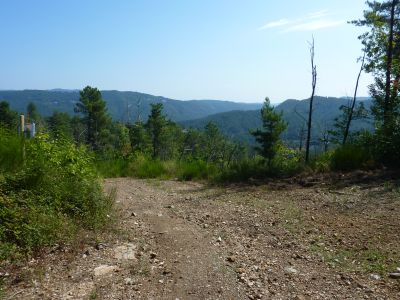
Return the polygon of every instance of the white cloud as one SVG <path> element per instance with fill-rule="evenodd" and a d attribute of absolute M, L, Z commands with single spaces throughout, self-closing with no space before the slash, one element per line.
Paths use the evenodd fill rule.
<path fill-rule="evenodd" d="M 259 30 L 263 30 L 276 28 L 281 27 L 286 27 L 281 32 L 307 31 L 318 30 L 326 28 L 341 26 L 347 22 L 343 20 L 338 20 L 327 18 L 331 15 L 328 10 L 324 9 L 325 10 L 321 10 L 309 13 L 304 17 L 298 18 L 292 20 L 285 18 L 275 21 L 270 22 L 258 28 Z"/>
<path fill-rule="evenodd" d="M 285 19 L 281 19 L 277 21 L 270 22 L 260 27 L 259 30 L 262 30 L 271 28 L 280 27 L 289 24 L 289 20 Z"/>
<path fill-rule="evenodd" d="M 315 20 L 317 21 L 313 21 L 301 23 L 291 26 L 282 32 L 304 31 L 309 31 L 340 26 L 346 23 L 346 21 L 342 20 Z"/>

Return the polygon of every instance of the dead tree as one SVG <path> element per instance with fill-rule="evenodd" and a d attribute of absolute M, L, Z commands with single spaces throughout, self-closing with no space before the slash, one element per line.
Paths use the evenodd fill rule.
<path fill-rule="evenodd" d="M 366 56 L 365 51 L 362 60 L 360 71 L 359 71 L 356 83 L 353 99 L 349 110 L 348 112 L 346 126 L 343 134 L 343 138 L 342 145 L 345 145 L 348 137 L 350 127 L 353 117 L 355 107 L 358 88 L 360 77 L 362 73 L 364 67 L 365 57 Z"/>
<path fill-rule="evenodd" d="M 307 132 L 306 149 L 306 153 L 305 160 L 307 164 L 309 161 L 310 144 L 311 138 L 312 112 L 313 112 L 313 102 L 314 98 L 317 79 L 317 70 L 314 61 L 315 53 L 314 42 L 314 38 L 312 38 L 312 42 L 310 44 L 310 53 L 312 72 L 312 93 L 310 98 L 309 109 L 308 119 L 307 126 Z"/>

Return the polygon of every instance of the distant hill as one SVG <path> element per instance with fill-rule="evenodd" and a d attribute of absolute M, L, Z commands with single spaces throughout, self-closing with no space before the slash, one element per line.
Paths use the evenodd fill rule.
<path fill-rule="evenodd" d="M 211 115 L 200 119 L 183 121 L 179 123 L 187 128 L 202 128 L 210 121 L 215 122 L 224 134 L 234 139 L 254 143 L 254 137 L 248 132 L 252 129 L 260 128 L 262 124 L 260 114 L 260 110 L 246 111 L 236 111 L 238 110 Z M 299 139 L 300 132 L 301 128 L 306 129 L 306 119 L 308 115 L 309 99 L 303 100 L 298 100 L 290 99 L 281 103 L 274 108 L 283 112 L 283 117 L 289 125 L 287 129 L 282 136 L 284 140 L 296 143 Z M 321 137 L 322 133 L 326 128 L 331 129 L 335 119 L 340 113 L 339 107 L 348 103 L 348 98 L 316 97 L 314 103 L 312 137 L 315 140 Z M 371 121 L 365 120 L 353 122 L 351 130 L 357 130 L 361 128 L 372 129 Z M 371 101 L 366 98 L 362 98 L 366 108 L 370 107 Z"/>
<path fill-rule="evenodd" d="M 146 119 L 150 111 L 150 103 L 164 103 L 164 113 L 171 119 L 175 121 L 191 120 L 205 117 L 209 115 L 224 112 L 235 110 L 251 110 L 260 109 L 262 103 L 240 103 L 228 101 L 208 100 L 194 100 L 184 101 L 169 99 L 168 98 L 135 92 L 107 91 L 102 91 L 103 98 L 107 103 L 108 109 L 113 119 L 127 122 L 128 120 L 135 121 L 140 116 L 142 120 Z M 21 113 L 25 111 L 29 102 L 34 102 L 40 113 L 45 116 L 49 116 L 55 111 L 66 112 L 72 114 L 74 113 L 74 107 L 79 98 L 79 90 L 74 90 L 55 89 L 53 90 L 42 90 L 0 91 L 0 101 L 6 100 L 10 103 L 11 108 Z"/>

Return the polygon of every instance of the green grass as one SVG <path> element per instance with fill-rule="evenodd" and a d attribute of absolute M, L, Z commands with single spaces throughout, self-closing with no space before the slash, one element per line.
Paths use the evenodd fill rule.
<path fill-rule="evenodd" d="M 325 249 L 325 246 L 320 245 L 321 240 L 313 244 L 310 248 L 311 252 L 317 253 L 322 256 L 327 264 L 334 268 L 338 268 L 341 270 L 349 272 L 353 272 L 376 273 L 384 276 L 389 272 L 396 268 L 396 263 L 400 257 L 392 257 L 390 253 L 382 249 L 378 246 L 371 245 L 366 249 L 347 248 Z"/>

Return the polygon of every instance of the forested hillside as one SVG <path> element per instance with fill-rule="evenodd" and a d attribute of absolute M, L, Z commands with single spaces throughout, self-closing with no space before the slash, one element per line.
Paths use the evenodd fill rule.
<path fill-rule="evenodd" d="M 164 97 L 135 92 L 109 91 L 102 91 L 103 98 L 106 102 L 108 110 L 114 121 L 133 122 L 140 118 L 145 121 L 150 112 L 150 104 L 155 103 L 163 103 L 165 114 L 171 119 L 175 121 L 190 120 L 200 118 L 217 113 L 235 110 L 250 110 L 261 109 L 262 103 L 238 103 L 229 101 L 207 100 L 195 100 L 183 101 L 170 99 Z M 31 102 L 35 104 L 40 114 L 44 116 L 50 116 L 54 111 L 74 113 L 74 106 L 79 100 L 79 90 L 57 90 L 34 90 L 12 91 L 0 91 L 0 101 L 5 101 L 9 102 L 12 109 L 19 112 L 25 112 L 27 105 Z"/>
<path fill-rule="evenodd" d="M 184 121 L 179 123 L 188 128 L 203 128 L 208 122 L 214 122 L 226 136 L 238 140 L 254 143 L 254 138 L 250 133 L 251 130 L 261 127 L 261 117 L 259 109 L 250 111 L 233 111 L 215 114 L 200 119 Z M 296 144 L 306 129 L 306 117 L 308 113 L 309 99 L 299 100 L 289 99 L 276 106 L 276 111 L 282 111 L 284 120 L 289 124 L 286 130 L 282 135 L 282 139 Z M 333 129 L 333 125 L 336 118 L 341 114 L 340 107 L 343 105 L 348 105 L 348 99 L 344 98 L 322 97 L 315 97 L 314 120 L 312 128 L 313 139 L 317 140 L 323 136 L 327 131 Z M 363 129 L 373 130 L 372 122 L 369 118 L 352 121 L 351 129 L 352 131 Z M 366 109 L 370 109 L 371 101 L 367 98 L 362 98 Z"/>

